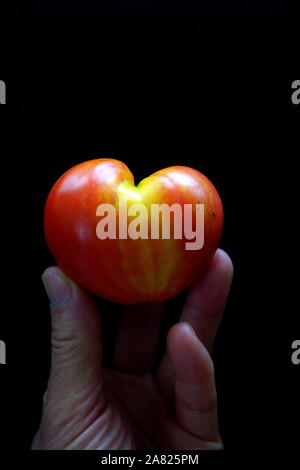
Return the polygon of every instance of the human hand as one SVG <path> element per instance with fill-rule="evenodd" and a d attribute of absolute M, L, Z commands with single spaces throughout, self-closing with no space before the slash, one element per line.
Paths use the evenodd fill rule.
<path fill-rule="evenodd" d="M 214 256 L 205 274 L 190 287 L 179 322 L 171 327 L 166 337 L 166 350 L 157 370 L 153 373 L 164 303 L 148 303 L 127 307 L 118 330 L 114 353 L 114 363 L 111 369 L 104 369 L 101 362 L 103 331 L 99 312 L 90 294 L 64 275 L 58 267 L 48 268 L 42 276 L 51 304 L 52 334 L 52 355 L 50 376 L 45 396 L 41 423 L 32 445 L 32 450 L 47 449 L 107 449 L 111 450 L 152 449 L 177 449 L 222 450 L 222 443 L 218 428 L 216 394 L 213 364 L 210 355 L 214 340 L 224 309 L 232 281 L 233 269 L 230 259 L 226 253 L 219 249 Z"/>

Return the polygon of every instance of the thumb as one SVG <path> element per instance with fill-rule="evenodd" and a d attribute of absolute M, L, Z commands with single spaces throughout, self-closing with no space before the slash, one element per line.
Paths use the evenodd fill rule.
<path fill-rule="evenodd" d="M 62 409 L 66 413 L 71 410 L 79 403 L 85 402 L 87 397 L 91 395 L 101 388 L 101 321 L 99 313 L 90 295 L 64 274 L 59 267 L 50 267 L 43 273 L 42 280 L 50 301 L 52 332 L 52 349 L 50 378 L 48 383 L 47 404 L 54 403 L 54 408 L 59 408 L 61 415 Z"/>

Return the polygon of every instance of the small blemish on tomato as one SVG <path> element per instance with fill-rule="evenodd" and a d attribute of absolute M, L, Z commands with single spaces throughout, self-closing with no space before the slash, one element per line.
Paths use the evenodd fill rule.
<path fill-rule="evenodd" d="M 212 210 L 212 214 L 215 218 L 216 214 L 214 211 L 213 212 Z"/>

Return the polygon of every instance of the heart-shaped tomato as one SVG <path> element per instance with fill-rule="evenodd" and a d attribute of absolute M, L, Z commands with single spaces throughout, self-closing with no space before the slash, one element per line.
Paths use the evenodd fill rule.
<path fill-rule="evenodd" d="M 188 167 L 175 166 L 164 169 L 153 174 L 135 186 L 133 176 L 125 164 L 115 159 L 97 159 L 78 164 L 61 176 L 50 191 L 45 208 L 44 220 L 46 240 L 50 250 L 63 271 L 73 279 L 92 292 L 109 300 L 125 304 L 132 304 L 145 301 L 159 301 L 169 299 L 181 291 L 202 273 L 219 244 L 223 223 L 223 211 L 220 197 L 211 182 L 201 173 Z M 154 215 L 161 214 L 161 210 L 151 213 L 152 208 L 162 208 L 162 203 L 164 208 L 171 208 L 175 204 L 178 211 L 167 211 L 165 220 L 162 215 L 154 222 Z M 135 203 L 143 207 L 140 212 L 133 211 Z M 177 217 L 182 216 L 181 222 L 175 219 L 175 212 Z M 190 223 L 190 232 L 184 231 Z M 190 239 L 194 231 L 195 240 Z M 170 229 L 168 234 L 168 220 L 170 224 Z"/>

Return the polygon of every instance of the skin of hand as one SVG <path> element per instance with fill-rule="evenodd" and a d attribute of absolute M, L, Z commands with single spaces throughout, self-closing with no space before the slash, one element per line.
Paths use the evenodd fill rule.
<path fill-rule="evenodd" d="M 100 313 L 89 293 L 65 276 L 58 267 L 48 268 L 44 273 L 42 279 L 50 300 L 52 329 L 52 352 L 50 376 L 44 402 L 41 423 L 32 445 L 32 450 L 61 449 L 93 450 L 175 449 L 222 450 L 223 446 L 218 428 L 217 403 L 213 364 L 210 355 L 216 333 L 222 317 L 233 277 L 233 265 L 228 255 L 219 248 L 211 261 L 206 273 L 189 288 L 180 320 L 169 329 L 166 339 L 166 347 L 162 360 L 153 374 L 153 366 L 156 356 L 160 328 L 164 307 L 164 303 L 148 303 L 127 307 L 118 329 L 114 351 L 114 363 L 111 369 L 103 368 L 101 361 L 103 332 Z"/>

